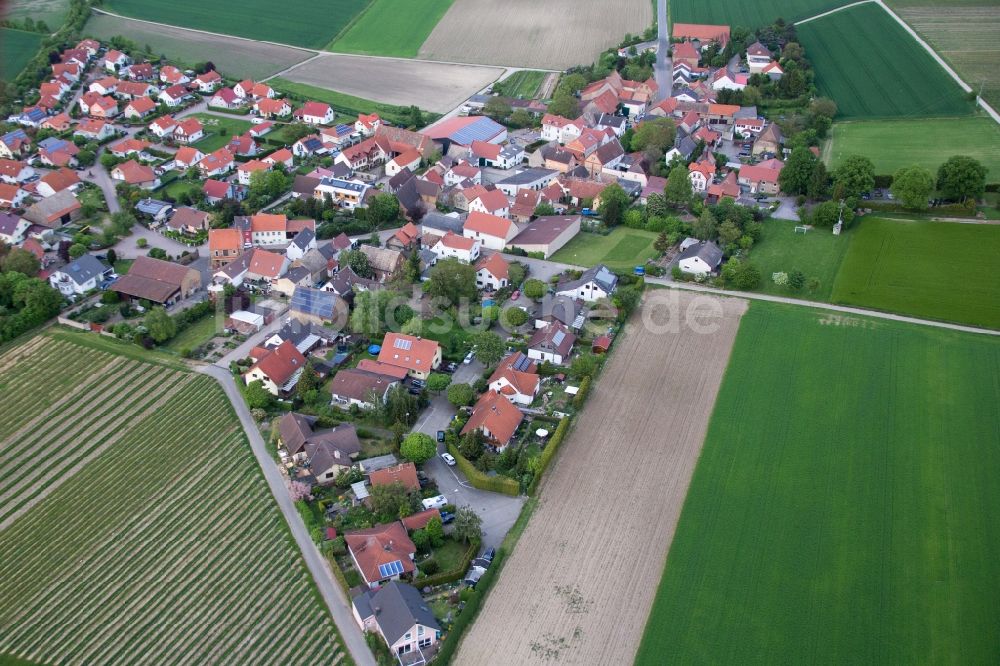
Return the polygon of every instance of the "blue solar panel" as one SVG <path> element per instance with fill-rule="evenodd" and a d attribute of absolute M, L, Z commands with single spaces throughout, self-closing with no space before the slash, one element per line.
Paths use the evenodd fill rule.
<path fill-rule="evenodd" d="M 503 126 L 488 118 L 484 117 L 480 117 L 474 122 L 458 130 L 451 135 L 452 140 L 461 145 L 470 145 L 473 141 L 478 140 L 487 141 L 493 138 L 503 130 Z"/>
<path fill-rule="evenodd" d="M 378 569 L 381 576 L 385 578 L 401 574 L 404 570 L 400 560 L 396 560 L 389 563 L 379 565 Z"/>

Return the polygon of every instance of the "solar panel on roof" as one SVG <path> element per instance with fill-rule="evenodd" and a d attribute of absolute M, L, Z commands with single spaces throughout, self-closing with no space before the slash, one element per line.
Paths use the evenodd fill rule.
<path fill-rule="evenodd" d="M 553 342 L 555 346 L 559 346 L 565 338 L 565 334 L 561 329 L 554 334 L 553 338 Z"/>
<path fill-rule="evenodd" d="M 379 572 L 382 577 L 389 577 L 403 573 L 403 567 L 400 560 L 396 560 L 388 563 L 379 565 L 378 568 Z"/>
<path fill-rule="evenodd" d="M 397 338 L 394 343 L 394 347 L 405 351 L 411 349 L 412 344 L 410 340 L 399 338 Z"/>
<path fill-rule="evenodd" d="M 526 357 L 522 356 L 517 360 L 513 366 L 514 370 L 523 372 L 527 370 L 531 363 L 531 360 Z"/>

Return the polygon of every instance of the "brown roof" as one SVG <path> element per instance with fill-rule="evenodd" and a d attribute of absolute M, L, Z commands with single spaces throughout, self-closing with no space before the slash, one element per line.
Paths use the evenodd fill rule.
<path fill-rule="evenodd" d="M 364 370 L 354 369 L 345 369 L 338 372 L 330 382 L 329 389 L 332 395 L 356 400 L 368 403 L 373 392 L 378 396 L 382 396 L 391 384 L 396 382 L 397 378 Z"/>
<path fill-rule="evenodd" d="M 423 372 L 429 372 L 433 369 L 432 365 L 439 352 L 439 344 L 435 341 L 398 333 L 391 332 L 386 334 L 377 361 L 414 371 Z"/>
<path fill-rule="evenodd" d="M 361 359 L 356 367 L 359 370 L 366 371 L 370 373 L 389 377 L 393 379 L 402 380 L 407 376 L 408 372 L 406 368 L 393 365 L 370 359 Z"/>
<path fill-rule="evenodd" d="M 279 437 L 286 450 L 292 455 L 299 453 L 303 449 L 306 442 L 312 435 L 313 431 L 310 423 L 308 419 L 300 414 L 289 412 L 283 415 L 278 423 Z"/>
<path fill-rule="evenodd" d="M 580 220 L 580 216 L 559 216 L 554 215 L 539 217 L 532 221 L 511 241 L 512 245 L 524 244 L 528 245 L 547 244 L 554 241 L 572 225 Z"/>
<path fill-rule="evenodd" d="M 481 397 L 474 407 L 472 415 L 462 430 L 462 435 L 477 429 L 484 429 L 489 431 L 490 437 L 502 446 L 507 446 L 523 419 L 523 413 L 505 397 L 499 394 L 488 392 Z"/>
<path fill-rule="evenodd" d="M 506 380 L 519 393 L 523 395 L 534 395 L 538 387 L 540 378 L 537 372 L 537 365 L 533 362 L 529 362 L 527 358 L 522 352 L 518 351 L 503 360 L 489 379 L 489 385 L 502 378 Z M 522 370 L 514 369 L 521 366 Z"/>
<path fill-rule="evenodd" d="M 116 281 L 112 287 L 113 290 L 137 298 L 142 298 L 158 303 L 162 303 L 168 300 L 179 290 L 184 279 L 192 269 L 173 263 L 145 256 L 139 256 L 132 264 L 127 274 Z"/>
<path fill-rule="evenodd" d="M 566 356 L 571 350 L 576 338 L 566 327 L 559 323 L 554 322 L 548 326 L 538 329 L 532 337 L 528 344 L 529 349 L 539 348 L 548 351 L 557 353 L 561 356 Z"/>
<path fill-rule="evenodd" d="M 441 515 L 439 510 L 435 508 L 419 512 L 401 519 L 401 522 L 408 531 L 413 531 L 419 529 L 423 529 L 431 519 L 436 518 L 440 519 Z"/>
<path fill-rule="evenodd" d="M 175 229 L 180 229 L 188 227 L 201 229 L 207 227 L 209 214 L 191 207 L 184 206 L 177 209 L 168 221 L 168 225 Z"/>
<path fill-rule="evenodd" d="M 420 486 L 415 465 L 411 462 L 406 462 L 400 464 L 375 471 L 370 474 L 369 481 L 372 486 L 389 485 L 393 483 L 401 483 L 406 489 L 420 491 Z"/>
<path fill-rule="evenodd" d="M 250 369 L 257 368 L 273 382 L 279 386 L 284 384 L 299 370 L 305 366 L 306 359 L 290 341 L 286 340 L 267 354 L 257 360 L 256 364 Z"/>
<path fill-rule="evenodd" d="M 379 570 L 379 565 L 399 561 L 404 573 L 412 573 L 415 567 L 411 558 L 416 553 L 416 548 L 408 536 L 404 527 L 399 521 L 388 524 L 350 532 L 344 535 L 345 541 L 353 556 L 365 581 L 371 584 L 384 579 Z"/>
<path fill-rule="evenodd" d="M 130 160 L 114 167 L 113 172 L 117 172 L 121 175 L 121 179 L 130 184 L 138 184 L 152 182 L 156 180 L 156 175 L 152 168 L 141 164 L 134 160 Z"/>

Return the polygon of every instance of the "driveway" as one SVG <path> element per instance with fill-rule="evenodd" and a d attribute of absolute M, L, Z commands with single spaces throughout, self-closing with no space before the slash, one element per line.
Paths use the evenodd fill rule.
<path fill-rule="evenodd" d="M 771 214 L 772 218 L 795 221 L 800 221 L 795 198 L 791 197 L 775 197 L 781 202 L 779 207 L 775 212 Z"/>
<path fill-rule="evenodd" d="M 526 497 L 514 497 L 473 488 L 457 467 L 449 467 L 438 455 L 425 463 L 423 469 L 436 483 L 440 491 L 454 505 L 471 507 L 482 519 L 483 547 L 498 547 L 518 517 Z M 446 429 L 457 410 L 448 402 L 445 392 L 434 397 L 413 428 L 414 432 L 421 432 L 436 438 L 437 431 Z M 453 383 L 473 383 L 485 369 L 477 360 L 467 365 L 461 364 L 453 377 Z M 438 443 L 438 454 L 445 451 L 444 444 Z"/>

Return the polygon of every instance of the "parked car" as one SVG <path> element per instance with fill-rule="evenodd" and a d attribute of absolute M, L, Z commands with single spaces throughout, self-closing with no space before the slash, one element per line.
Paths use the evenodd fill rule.
<path fill-rule="evenodd" d="M 495 556 L 495 548 L 491 547 L 484 551 L 484 552 L 480 557 L 487 560 L 491 563 Z"/>
<path fill-rule="evenodd" d="M 520 291 L 519 290 L 515 290 L 512 294 L 510 299 L 515 301 L 519 299 L 520 295 Z"/>
<path fill-rule="evenodd" d="M 411 395 L 418 396 L 422 393 L 422 388 L 413 386 L 411 386 L 408 390 L 408 391 Z"/>
<path fill-rule="evenodd" d="M 449 453 L 445 452 L 441 454 L 441 458 L 445 461 L 448 466 L 456 466 L 456 459 Z"/>
<path fill-rule="evenodd" d="M 442 524 L 447 524 L 455 520 L 455 514 L 446 511 L 442 511 L 441 516 Z"/>
<path fill-rule="evenodd" d="M 452 373 L 456 371 L 458 367 L 458 364 L 454 362 L 449 362 L 444 368 L 445 372 L 450 373 Z"/>
<path fill-rule="evenodd" d="M 438 430 L 436 434 L 438 443 L 441 443 L 445 441 L 445 431 L 443 430 Z"/>
<path fill-rule="evenodd" d="M 417 379 L 412 379 L 411 382 L 411 386 L 418 388 L 422 388 L 425 386 L 425 382 L 423 380 Z"/>
<path fill-rule="evenodd" d="M 484 569 L 488 569 L 491 563 L 490 561 L 483 558 L 475 558 L 472 562 L 472 566 L 479 567 Z"/>
<path fill-rule="evenodd" d="M 427 498 L 422 500 L 423 509 L 431 509 L 435 508 L 440 509 L 448 503 L 446 497 L 442 495 L 438 495 L 433 497 Z"/>
<path fill-rule="evenodd" d="M 472 361 L 474 357 L 475 353 L 474 351 L 470 351 L 465 357 L 463 361 L 463 364 L 471 364 Z"/>
<path fill-rule="evenodd" d="M 467 573 L 464 581 L 469 587 L 474 588 L 481 577 L 485 572 L 485 569 L 473 566 Z"/>

